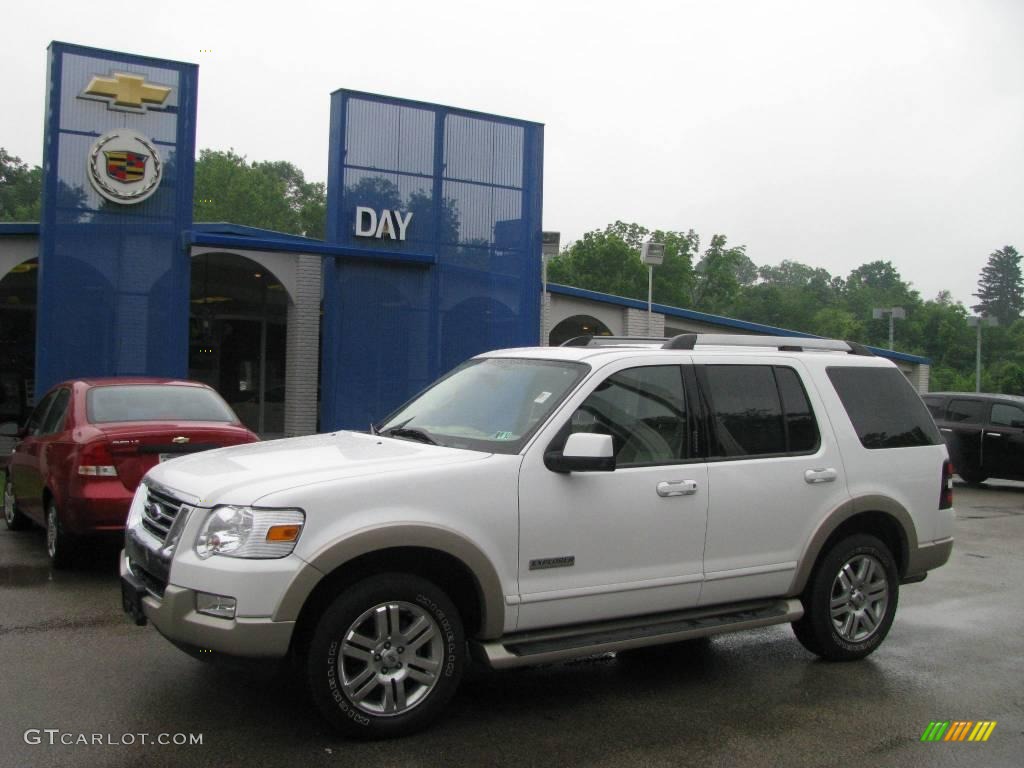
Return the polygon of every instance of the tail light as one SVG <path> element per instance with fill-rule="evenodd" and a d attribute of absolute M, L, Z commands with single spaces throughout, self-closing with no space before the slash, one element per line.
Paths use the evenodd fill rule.
<path fill-rule="evenodd" d="M 118 477 L 108 445 L 104 442 L 96 442 L 84 446 L 79 452 L 77 474 L 86 477 Z"/>
<path fill-rule="evenodd" d="M 947 460 L 943 462 L 942 477 L 939 502 L 939 509 L 949 509 L 953 507 L 953 482 L 952 477 L 954 470 L 951 461 Z"/>

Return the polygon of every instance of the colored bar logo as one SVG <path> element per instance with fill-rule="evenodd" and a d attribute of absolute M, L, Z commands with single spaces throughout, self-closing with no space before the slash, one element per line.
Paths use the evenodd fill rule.
<path fill-rule="evenodd" d="M 997 724 L 997 721 L 931 721 L 922 734 L 919 741 L 924 742 L 954 741 L 959 742 L 967 741 L 976 742 L 983 742 L 988 740 Z"/>

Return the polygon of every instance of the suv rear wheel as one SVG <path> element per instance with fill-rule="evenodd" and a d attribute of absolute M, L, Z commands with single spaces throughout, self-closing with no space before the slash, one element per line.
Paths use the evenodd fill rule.
<path fill-rule="evenodd" d="M 433 583 L 412 574 L 391 573 L 370 577 L 352 586 L 331 603 L 319 620 L 309 646 L 306 665 L 312 697 L 325 717 L 342 732 L 360 738 L 381 738 L 408 734 L 428 725 L 439 715 L 459 684 L 466 662 L 466 645 L 459 613 L 447 595 Z"/>
<path fill-rule="evenodd" d="M 807 650 L 829 660 L 842 661 L 860 659 L 872 653 L 884 640 L 892 624 L 898 600 L 898 575 L 894 559 L 885 544 L 871 535 L 857 534 L 839 541 L 826 553 L 810 579 L 803 596 L 805 615 L 792 625 L 796 637 Z"/>

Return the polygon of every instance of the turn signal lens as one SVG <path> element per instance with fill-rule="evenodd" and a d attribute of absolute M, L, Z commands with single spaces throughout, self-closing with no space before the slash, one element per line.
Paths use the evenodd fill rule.
<path fill-rule="evenodd" d="M 265 539 L 269 542 L 292 542 L 296 541 L 301 530 L 301 525 L 276 525 L 269 528 Z"/>

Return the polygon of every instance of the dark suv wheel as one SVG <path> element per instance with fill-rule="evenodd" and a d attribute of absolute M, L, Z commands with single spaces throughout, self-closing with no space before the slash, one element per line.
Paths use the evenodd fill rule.
<path fill-rule="evenodd" d="M 984 482 L 987 478 L 987 476 L 981 472 L 967 468 L 956 467 L 956 471 L 965 482 L 971 485 L 978 485 Z"/>
<path fill-rule="evenodd" d="M 898 599 L 898 573 L 892 554 L 883 542 L 871 535 L 857 534 L 839 541 L 826 552 L 811 577 L 803 596 L 805 615 L 792 625 L 796 637 L 807 650 L 829 660 L 844 661 L 863 658 L 873 652 L 884 640 L 892 624 Z"/>
<path fill-rule="evenodd" d="M 404 735 L 425 727 L 441 713 L 458 686 L 466 663 L 466 645 L 459 613 L 447 595 L 433 583 L 412 574 L 390 573 L 367 578 L 346 590 L 329 605 L 319 620 L 308 649 L 306 667 L 312 697 L 325 717 L 343 733 L 360 738 L 381 738 Z"/>

